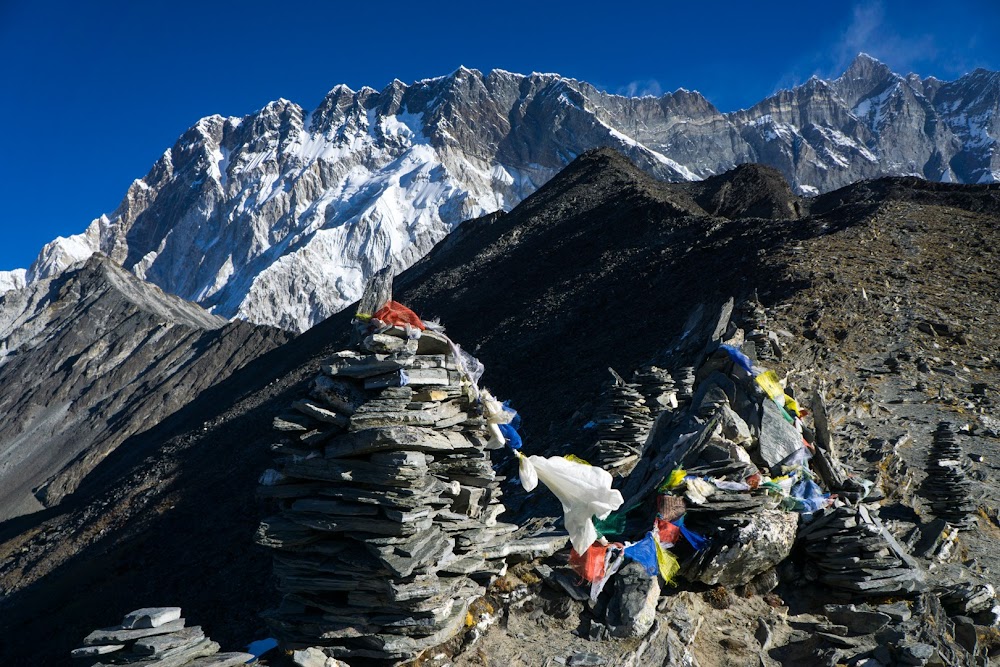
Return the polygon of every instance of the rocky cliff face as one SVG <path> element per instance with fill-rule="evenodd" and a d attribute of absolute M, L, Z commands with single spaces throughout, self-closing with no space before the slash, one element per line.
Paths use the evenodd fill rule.
<path fill-rule="evenodd" d="M 106 259 L 96 255 L 80 267 L 0 296 L 0 412 L 5 416 L 0 425 L 0 521 L 55 504 L 76 488 L 82 478 L 129 437 L 148 429 L 248 361 L 290 338 L 286 332 L 243 322 L 232 323 L 143 282 Z"/>
<path fill-rule="evenodd" d="M 583 151 L 602 146 L 614 147 L 650 174 L 672 181 L 705 179 L 743 163 L 756 162 L 777 168 L 799 194 L 824 193 L 862 179 L 888 175 L 913 175 L 944 182 L 987 183 L 1000 179 L 1000 154 L 995 152 L 1000 74 L 979 69 L 951 83 L 900 75 L 862 54 L 840 78 L 830 81 L 817 79 L 767 98 L 749 109 L 723 114 L 698 93 L 681 90 L 659 97 L 629 98 L 605 94 L 587 83 L 548 74 L 519 75 L 496 69 L 488 74 L 462 68 L 445 77 L 404 84 L 396 80 L 381 91 L 336 86 L 312 112 L 281 99 L 242 119 L 213 116 L 200 120 L 166 151 L 144 178 L 134 181 L 117 211 L 93 221 L 84 233 L 46 246 L 26 275 L 0 274 L 0 290 L 48 277 L 98 250 L 168 292 L 196 302 L 218 314 L 302 331 L 355 300 L 367 276 L 389 264 L 400 270 L 416 261 L 463 220 L 517 205 Z"/>

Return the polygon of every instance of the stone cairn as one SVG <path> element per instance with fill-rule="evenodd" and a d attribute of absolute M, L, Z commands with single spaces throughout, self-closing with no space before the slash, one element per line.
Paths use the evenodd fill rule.
<path fill-rule="evenodd" d="M 655 419 L 663 410 L 675 410 L 678 406 L 676 384 L 668 371 L 653 365 L 648 365 L 637 369 L 633 375 L 633 383 L 645 399 L 645 403 L 650 411 L 650 417 Z"/>
<path fill-rule="evenodd" d="M 219 653 L 220 645 L 207 637 L 200 626 L 185 627 L 185 619 L 181 617 L 181 609 L 177 607 L 139 609 L 126 615 L 120 625 L 97 630 L 84 637 L 83 646 L 70 652 L 76 666 L 99 667 L 106 665 L 147 665 L 158 667 L 235 667 L 255 658 L 252 654 L 240 652 Z"/>
<path fill-rule="evenodd" d="M 741 306 L 741 313 L 746 331 L 746 340 L 753 344 L 757 359 L 763 361 L 772 359 L 771 342 L 768 327 L 768 320 L 764 306 L 755 300 L 748 300 Z"/>
<path fill-rule="evenodd" d="M 294 402 L 292 412 L 275 419 L 275 426 L 286 433 L 286 442 L 276 445 L 276 468 L 261 476 L 261 494 L 277 500 L 280 514 L 264 520 L 258 529 L 257 542 L 275 550 L 274 571 L 283 598 L 280 607 L 263 615 L 286 650 L 316 647 L 332 658 L 362 657 L 391 662 L 408 660 L 454 636 L 466 622 L 468 606 L 504 567 L 501 557 L 516 526 L 496 521 L 501 512 L 499 482 L 486 449 L 491 440 L 476 383 L 483 367 L 440 333 L 407 327 L 378 328 L 368 325 L 358 324 L 363 340 L 355 348 L 337 352 L 314 381 L 309 398 Z"/>
<path fill-rule="evenodd" d="M 694 395 L 694 388 L 696 377 L 694 367 L 687 366 L 679 369 L 674 379 L 677 390 L 677 400 L 684 405 L 689 405 Z"/>
<path fill-rule="evenodd" d="M 609 470 L 633 464 L 641 458 L 646 440 L 652 424 L 650 410 L 638 384 L 628 383 L 616 372 L 609 368 L 614 380 L 606 392 L 601 406 L 594 420 L 598 440 L 588 453 L 589 462 Z"/>
<path fill-rule="evenodd" d="M 927 474 L 921 488 L 923 495 L 929 499 L 933 514 L 946 521 L 955 528 L 962 530 L 972 527 L 975 522 L 974 512 L 975 508 L 969 497 L 969 482 L 965 475 L 961 449 L 956 441 L 954 432 L 948 422 L 940 422 L 933 436 L 933 443 L 928 457 Z"/>
<path fill-rule="evenodd" d="M 861 503 L 854 507 L 846 506 L 826 509 L 816 513 L 814 519 L 798 531 L 797 540 L 804 545 L 806 554 L 810 557 L 812 569 L 807 568 L 806 577 L 854 596 L 876 597 L 911 593 L 922 589 L 925 584 L 922 572 L 914 560 L 893 537 L 881 522 L 877 514 L 877 506 Z"/>

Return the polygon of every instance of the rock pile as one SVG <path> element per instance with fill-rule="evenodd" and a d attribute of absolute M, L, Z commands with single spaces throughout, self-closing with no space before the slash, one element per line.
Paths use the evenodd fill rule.
<path fill-rule="evenodd" d="M 993 586 L 987 583 L 979 583 L 963 582 L 947 585 L 937 591 L 942 603 L 950 614 L 974 619 L 976 623 L 989 627 L 995 626 L 1000 620 L 1000 601 Z"/>
<path fill-rule="evenodd" d="M 934 515 L 945 520 L 954 527 L 961 530 L 971 528 L 975 523 L 974 511 L 976 506 L 969 499 L 969 482 L 966 477 L 961 449 L 956 441 L 954 432 L 948 422 L 940 422 L 933 436 L 933 444 L 928 457 L 927 476 L 921 488 L 922 493 L 930 500 L 931 510 Z"/>
<path fill-rule="evenodd" d="M 646 405 L 650 411 L 650 417 L 655 418 L 661 411 L 676 409 L 678 404 L 676 386 L 674 380 L 668 371 L 653 365 L 647 365 L 638 369 L 633 375 L 633 383 L 645 399 Z"/>
<path fill-rule="evenodd" d="M 746 331 L 745 337 L 747 342 L 753 345 L 755 358 L 762 361 L 769 360 L 775 358 L 771 348 L 777 349 L 776 336 L 772 336 L 768 329 L 768 319 L 764 306 L 755 300 L 749 300 L 741 304 L 740 311 Z"/>
<path fill-rule="evenodd" d="M 274 570 L 284 601 L 264 617 L 286 649 L 317 647 L 333 658 L 363 657 L 389 661 L 407 660 L 453 636 L 466 623 L 467 607 L 502 568 L 505 543 L 517 526 L 497 522 L 501 511 L 499 481 L 486 450 L 490 436 L 475 384 L 482 366 L 451 343 L 442 333 L 397 327 L 368 331 L 357 348 L 337 352 L 314 381 L 310 397 L 293 404 L 293 412 L 275 421 L 297 441 L 278 445 L 277 469 L 263 475 L 261 493 L 278 501 L 281 513 L 261 522 L 257 542 L 275 549 Z"/>
<path fill-rule="evenodd" d="M 606 392 L 603 402 L 594 421 L 598 440 L 588 454 L 591 463 L 609 470 L 619 468 L 635 462 L 642 456 L 645 444 L 652 422 L 650 410 L 638 384 L 628 383 L 612 369 L 609 369 L 615 379 Z"/>
<path fill-rule="evenodd" d="M 235 667 L 255 658 L 252 654 L 239 652 L 219 653 L 220 645 L 207 637 L 200 626 L 186 627 L 179 607 L 139 609 L 127 614 L 119 625 L 94 631 L 84 638 L 83 646 L 72 651 L 73 664 L 82 667 L 99 667 L 107 665 L 146 665 L 158 667 Z"/>
<path fill-rule="evenodd" d="M 677 398 L 680 403 L 688 404 L 694 396 L 695 374 L 695 368 L 690 366 L 686 366 L 679 369 L 674 378 L 675 385 L 677 386 Z"/>
<path fill-rule="evenodd" d="M 975 625 L 966 617 L 949 618 L 936 594 L 925 592 L 910 601 L 899 601 L 889 604 L 829 604 L 824 606 L 821 618 L 811 638 L 812 659 L 826 665 L 842 664 L 871 666 L 884 665 L 972 665 L 989 664 L 985 651 L 978 643 Z M 810 659 L 801 654 L 795 662 L 805 662 Z"/>
<path fill-rule="evenodd" d="M 912 593 L 924 588 L 924 575 L 915 561 L 898 543 L 879 520 L 876 506 L 861 503 L 856 506 L 841 506 L 816 512 L 813 520 L 798 531 L 797 539 L 804 547 L 814 569 L 807 566 L 806 579 L 820 582 L 834 589 L 847 592 L 854 596 L 874 597 Z"/>

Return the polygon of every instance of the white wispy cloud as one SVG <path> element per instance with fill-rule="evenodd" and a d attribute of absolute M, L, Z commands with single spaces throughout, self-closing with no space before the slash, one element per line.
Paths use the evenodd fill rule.
<path fill-rule="evenodd" d="M 616 94 L 632 97 L 640 97 L 650 95 L 655 97 L 659 97 L 664 93 L 661 85 L 656 79 L 648 79 L 646 80 L 639 80 L 633 81 L 628 84 L 617 89 Z"/>
<path fill-rule="evenodd" d="M 774 92 L 800 85 L 812 76 L 828 79 L 836 78 L 842 75 L 859 53 L 866 53 L 884 63 L 898 73 L 905 74 L 913 72 L 926 76 L 933 73 L 922 71 L 920 66 L 939 59 L 940 49 L 934 36 L 929 31 L 916 34 L 902 35 L 892 24 L 891 17 L 887 17 L 886 7 L 882 0 L 868 1 L 860 0 L 851 5 L 847 25 L 830 45 L 799 60 L 783 74 L 775 84 Z"/>
<path fill-rule="evenodd" d="M 832 71 L 825 72 L 827 76 L 839 76 L 860 52 L 865 52 L 890 66 L 896 71 L 904 74 L 915 71 L 920 64 L 937 58 L 939 50 L 933 35 L 929 33 L 902 36 L 887 20 L 885 6 L 881 1 L 855 3 L 852 9 L 851 20 L 834 49 L 835 59 L 829 66 Z"/>

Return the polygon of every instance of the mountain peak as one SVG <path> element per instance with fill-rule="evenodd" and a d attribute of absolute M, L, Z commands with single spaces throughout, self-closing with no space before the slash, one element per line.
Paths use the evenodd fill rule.
<path fill-rule="evenodd" d="M 859 52 L 845 72 L 838 80 L 849 79 L 869 79 L 893 77 L 897 76 L 888 66 L 872 56 L 863 52 Z"/>
<path fill-rule="evenodd" d="M 814 78 L 790 91 L 781 91 L 748 110 L 722 114 L 699 93 L 681 88 L 656 98 L 635 98 L 605 92 L 586 82 L 551 73 L 516 74 L 496 68 L 487 75 L 463 65 L 446 76 L 409 83 L 395 80 L 382 91 L 335 86 L 312 114 L 286 100 L 276 100 L 239 123 L 210 115 L 184 136 L 126 196 L 110 222 L 93 224 L 87 232 L 51 242 L 24 276 L 25 283 L 51 276 L 100 250 L 139 276 L 219 314 L 302 331 L 356 300 L 367 276 L 390 265 L 397 271 L 408 267 L 465 220 L 500 210 L 508 212 L 587 150 L 606 145 L 620 150 L 646 173 L 665 180 L 690 181 L 717 175 L 745 162 L 762 162 L 777 168 L 797 193 L 819 194 L 861 179 L 892 174 L 971 182 L 1000 180 L 1000 170 L 989 148 L 999 135 L 994 115 L 982 115 L 984 125 L 972 127 L 961 114 L 973 102 L 986 113 L 997 98 L 997 75 L 980 70 L 946 86 L 901 77 L 870 55 L 861 52 L 842 76 L 832 82 Z M 788 210 L 783 202 L 792 201 L 779 182 L 757 178 L 749 189 L 767 193 L 765 209 Z M 731 197 L 732 182 L 718 210 L 745 211 L 754 198 Z M 20 277 L 9 274 L 0 286 L 20 286 Z M 912 100 L 934 98 L 933 108 Z"/>
<path fill-rule="evenodd" d="M 829 83 L 847 104 L 848 108 L 854 108 L 862 101 L 882 93 L 890 86 L 903 79 L 900 75 L 896 74 L 886 65 L 866 53 L 859 53 L 843 75 Z"/>

